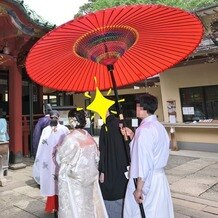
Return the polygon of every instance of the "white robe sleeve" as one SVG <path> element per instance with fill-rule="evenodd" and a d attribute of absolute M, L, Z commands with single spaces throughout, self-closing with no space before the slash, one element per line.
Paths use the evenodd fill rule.
<path fill-rule="evenodd" d="M 153 174 L 154 162 L 153 143 L 153 139 L 150 130 L 147 128 L 139 128 L 137 130 L 134 138 L 130 145 L 131 149 L 131 161 L 130 174 L 130 178 L 136 178 L 141 177 L 142 179 L 145 183 L 143 188 L 144 192 L 148 191 L 150 186 L 151 180 Z"/>
<path fill-rule="evenodd" d="M 43 129 L 40 138 L 37 151 L 35 160 L 33 166 L 33 177 L 35 181 L 39 184 L 40 184 L 40 163 L 39 158 L 41 155 L 43 151 L 43 143 L 42 143 L 45 138 L 46 134 L 46 129 Z"/>
<path fill-rule="evenodd" d="M 71 145 L 71 140 L 67 139 L 70 137 L 66 136 L 61 144 L 62 145 L 59 145 L 56 149 L 56 161 L 59 166 L 60 166 L 62 161 L 65 156 L 65 152 L 67 152 Z"/>

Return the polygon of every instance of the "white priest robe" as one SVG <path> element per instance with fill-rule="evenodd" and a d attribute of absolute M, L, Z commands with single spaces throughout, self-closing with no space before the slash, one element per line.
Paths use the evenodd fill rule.
<path fill-rule="evenodd" d="M 108 218 L 98 181 L 98 166 L 99 157 L 96 143 L 93 138 L 86 130 L 82 130 L 76 129 L 71 132 L 65 139 L 62 144 L 57 150 L 56 159 L 60 167 L 58 180 L 59 198 L 59 207 L 58 218 Z"/>
<path fill-rule="evenodd" d="M 70 132 L 68 128 L 66 126 L 58 124 L 57 127 L 54 127 L 48 126 L 44 128 L 41 135 L 37 152 L 33 167 L 33 177 L 38 184 L 40 184 L 40 191 L 42 196 L 50 196 L 57 195 L 58 191 L 57 190 L 57 180 L 58 168 L 53 159 L 53 155 L 55 151 L 55 146 L 56 146 L 61 143 L 66 135 Z"/>
<path fill-rule="evenodd" d="M 146 218 L 174 218 L 173 206 L 168 182 L 166 176 L 164 172 L 164 168 L 167 164 L 169 156 L 169 138 L 167 133 L 164 127 L 157 119 L 155 115 L 151 115 L 150 117 L 144 118 L 140 125 L 137 129 L 134 137 L 130 144 L 131 159 L 131 163 L 129 175 L 130 177 L 128 185 L 124 202 L 124 218 L 140 218 L 141 216 L 139 206 L 135 201 L 133 193 L 135 189 L 133 178 L 141 177 L 144 182 L 143 190 L 143 205 L 145 212 Z"/>

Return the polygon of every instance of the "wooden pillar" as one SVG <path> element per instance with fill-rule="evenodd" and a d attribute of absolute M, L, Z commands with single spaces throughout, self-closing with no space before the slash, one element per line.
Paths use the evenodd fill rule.
<path fill-rule="evenodd" d="M 38 88 L 38 101 L 40 105 L 40 113 L 44 113 L 43 106 L 43 88 L 44 87 L 40 86 Z"/>
<path fill-rule="evenodd" d="M 22 77 L 21 73 L 17 67 L 16 62 L 12 62 L 10 67 L 9 68 L 9 132 L 10 138 L 9 142 L 10 152 L 10 162 L 14 164 L 17 164 L 22 163 L 23 158 L 22 145 Z"/>

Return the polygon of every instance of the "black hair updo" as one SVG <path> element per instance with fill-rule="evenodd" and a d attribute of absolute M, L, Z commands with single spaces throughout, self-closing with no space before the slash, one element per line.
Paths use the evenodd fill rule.
<path fill-rule="evenodd" d="M 84 128 L 86 124 L 86 115 L 84 110 L 77 110 L 77 108 L 74 108 L 70 110 L 68 114 L 68 117 L 75 117 L 79 124 L 74 128 Z"/>

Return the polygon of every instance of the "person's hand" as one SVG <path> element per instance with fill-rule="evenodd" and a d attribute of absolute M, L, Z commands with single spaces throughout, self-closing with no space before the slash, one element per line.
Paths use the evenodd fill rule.
<path fill-rule="evenodd" d="M 124 137 L 125 135 L 129 137 L 130 137 L 131 141 L 134 135 L 134 133 L 130 128 L 126 127 L 122 127 L 124 128 L 120 128 L 121 133 Z"/>
<path fill-rule="evenodd" d="M 100 173 L 100 175 L 99 179 L 100 183 L 104 183 L 104 173 Z"/>
<path fill-rule="evenodd" d="M 138 190 L 136 189 L 133 194 L 136 202 L 139 204 L 139 203 L 143 203 L 143 195 L 141 190 Z"/>

